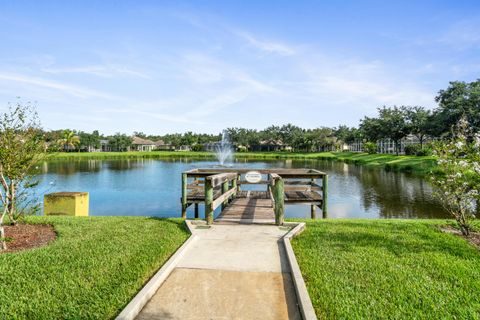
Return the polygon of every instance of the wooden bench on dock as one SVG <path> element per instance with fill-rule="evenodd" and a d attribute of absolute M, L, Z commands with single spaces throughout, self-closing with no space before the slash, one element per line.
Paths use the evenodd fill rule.
<path fill-rule="evenodd" d="M 261 169 L 257 170 L 251 169 L 215 168 L 211 169 L 194 169 L 182 173 L 182 217 L 186 219 L 186 210 L 191 205 L 195 205 L 195 218 L 199 217 L 198 207 L 199 203 L 205 203 L 205 218 L 208 224 L 213 223 L 213 212 L 221 205 L 222 211 L 215 221 L 219 222 L 256 223 L 275 223 L 279 225 L 283 224 L 284 216 L 284 205 L 289 204 L 311 204 L 311 217 L 316 219 L 316 207 L 321 208 L 323 217 L 327 215 L 327 197 L 328 177 L 326 173 L 313 169 Z M 268 179 L 253 183 L 241 178 L 251 171 L 257 172 Z M 250 184 L 265 185 L 267 191 L 242 190 L 242 185 L 252 185 Z M 316 183 L 321 179 L 321 184 Z"/>

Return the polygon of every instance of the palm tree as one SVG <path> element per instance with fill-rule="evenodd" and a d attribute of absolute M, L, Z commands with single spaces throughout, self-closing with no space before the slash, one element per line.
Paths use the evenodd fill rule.
<path fill-rule="evenodd" d="M 65 130 L 62 135 L 62 138 L 58 140 L 58 143 L 61 148 L 63 148 L 64 151 L 68 151 L 74 149 L 80 144 L 80 140 L 79 138 L 73 131 L 69 130 Z"/>

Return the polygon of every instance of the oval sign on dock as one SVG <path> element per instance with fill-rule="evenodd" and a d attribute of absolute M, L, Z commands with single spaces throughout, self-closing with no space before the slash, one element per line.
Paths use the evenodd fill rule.
<path fill-rule="evenodd" d="M 250 171 L 246 173 L 245 176 L 246 181 L 250 183 L 259 183 L 262 179 L 262 174 L 256 171 Z"/>

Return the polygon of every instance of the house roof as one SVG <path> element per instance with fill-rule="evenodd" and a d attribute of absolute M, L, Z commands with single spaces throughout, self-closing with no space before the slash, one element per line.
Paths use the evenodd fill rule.
<path fill-rule="evenodd" d="M 155 145 L 155 143 L 153 141 L 134 136 L 132 139 L 132 144 L 137 145 Z"/>

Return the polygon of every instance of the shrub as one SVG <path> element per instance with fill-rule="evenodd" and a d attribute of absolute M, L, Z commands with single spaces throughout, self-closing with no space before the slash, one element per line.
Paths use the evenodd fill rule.
<path fill-rule="evenodd" d="M 405 146 L 404 150 L 406 155 L 417 155 L 420 151 L 421 153 L 422 147 L 418 144 L 411 144 L 413 145 L 409 145 Z"/>
<path fill-rule="evenodd" d="M 363 150 L 366 152 L 370 154 L 375 154 L 377 151 L 377 144 L 373 142 L 367 142 L 363 144 Z"/>
<path fill-rule="evenodd" d="M 203 151 L 204 148 L 203 145 L 199 144 L 194 144 L 192 147 L 192 151 L 199 152 L 199 151 Z"/>
<path fill-rule="evenodd" d="M 415 153 L 418 156 L 429 156 L 433 155 L 433 149 L 431 145 L 427 145 Z"/>
<path fill-rule="evenodd" d="M 413 145 L 409 145 L 405 146 L 405 154 L 407 155 L 426 156 L 432 155 L 433 151 L 431 145 L 424 145 L 423 147 L 419 144 L 411 144 Z"/>

